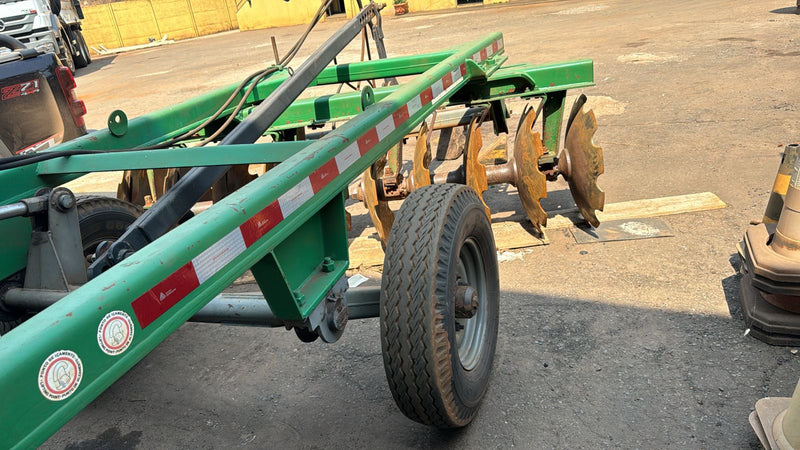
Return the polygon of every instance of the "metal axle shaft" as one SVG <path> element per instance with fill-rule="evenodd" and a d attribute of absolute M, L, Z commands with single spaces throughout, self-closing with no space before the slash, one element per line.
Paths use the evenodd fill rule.
<path fill-rule="evenodd" d="M 281 327 L 285 325 L 284 321 L 274 315 L 262 293 L 234 293 L 232 294 L 220 294 L 213 299 L 189 320 L 195 322 L 229 324 L 268 327 Z M 54 304 L 70 292 L 13 288 L 7 291 L 0 301 L 0 305 L 7 309 L 39 312 Z M 374 318 L 379 316 L 380 287 L 376 286 L 351 288 L 344 293 L 348 309 L 348 319 L 357 319 Z"/>

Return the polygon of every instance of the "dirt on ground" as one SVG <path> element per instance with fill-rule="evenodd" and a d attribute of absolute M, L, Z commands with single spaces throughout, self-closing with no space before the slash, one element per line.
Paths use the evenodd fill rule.
<path fill-rule="evenodd" d="M 794 0 L 734 2 L 724 0 L 651 2 L 629 0 L 575 1 L 468 8 L 384 20 L 389 56 L 445 49 L 493 31 L 503 31 L 509 63 L 545 63 L 587 58 L 594 59 L 596 87 L 586 89 L 600 126 L 595 139 L 605 153 L 605 174 L 599 178 L 608 203 L 710 191 L 728 203 L 727 209 L 664 217 L 675 237 L 578 245 L 568 231 L 551 231 L 549 245 L 534 248 L 517 260 L 501 263 L 501 326 L 493 377 L 481 410 L 469 428 L 442 432 L 408 421 L 395 406 L 385 380 L 377 320 L 353 320 L 338 344 L 302 344 L 291 331 L 197 324 L 184 325 L 51 438 L 43 448 L 214 448 L 235 446 L 305 448 L 574 448 L 593 447 L 654 448 L 751 448 L 758 443 L 746 419 L 759 397 L 790 395 L 800 374 L 800 359 L 795 348 L 770 346 L 746 335 L 739 303 L 736 245 L 750 220 L 761 218 L 784 145 L 800 140 L 800 75 L 800 16 L 794 15 Z M 101 129 L 112 109 L 124 109 L 131 118 L 237 81 L 273 60 L 268 36 L 276 35 L 279 48 L 288 49 L 304 27 L 289 28 L 229 33 L 101 59 L 78 73 L 79 92 L 89 108 L 88 126 Z M 492 188 L 486 200 L 495 210 L 522 212 L 515 190 Z M 344 22 L 330 19 L 316 28 L 299 56 L 305 57 Z M 565 182 L 556 182 L 544 206 L 548 211 L 573 206 Z M 115 174 L 76 185 L 90 191 L 114 191 Z M 349 47 L 339 61 L 357 61 L 359 44 Z M 364 214 L 354 216 L 354 223 L 367 223 Z"/>

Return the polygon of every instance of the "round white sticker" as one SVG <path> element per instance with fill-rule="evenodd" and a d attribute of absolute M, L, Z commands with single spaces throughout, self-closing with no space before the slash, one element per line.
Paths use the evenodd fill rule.
<path fill-rule="evenodd" d="M 100 349 L 105 353 L 109 355 L 117 355 L 125 351 L 132 342 L 134 331 L 133 323 L 129 315 L 123 311 L 117 310 L 106 314 L 99 324 L 97 334 L 97 338 Z"/>
<path fill-rule="evenodd" d="M 67 350 L 59 350 L 48 357 L 41 366 L 38 378 L 38 382 L 39 388 L 44 397 L 53 401 L 59 401 L 68 398 L 78 387 L 82 378 L 82 364 L 80 359 L 75 352 Z"/>

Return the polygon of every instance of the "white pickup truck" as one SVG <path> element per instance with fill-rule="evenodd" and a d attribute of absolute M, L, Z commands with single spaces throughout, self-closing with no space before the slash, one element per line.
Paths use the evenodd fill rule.
<path fill-rule="evenodd" d="M 0 0 L 0 33 L 14 38 L 20 41 L 29 48 L 34 48 L 41 52 L 51 52 L 56 54 L 64 65 L 74 72 L 76 68 L 82 68 L 92 62 L 87 45 L 81 32 L 82 9 L 78 0 L 61 1 L 57 0 Z"/>

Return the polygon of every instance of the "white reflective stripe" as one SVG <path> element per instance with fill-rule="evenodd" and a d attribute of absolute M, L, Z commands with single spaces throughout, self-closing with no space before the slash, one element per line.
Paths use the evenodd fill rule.
<path fill-rule="evenodd" d="M 443 89 L 443 84 L 441 79 L 439 79 L 431 86 L 432 94 L 433 94 L 433 98 L 437 98 L 442 92 L 444 88 Z"/>
<path fill-rule="evenodd" d="M 406 105 L 408 110 L 409 116 L 410 117 L 412 116 L 418 111 L 422 108 L 422 104 L 419 95 L 412 97 L 412 99 Z"/>
<path fill-rule="evenodd" d="M 202 284 L 244 251 L 246 247 L 240 228 L 238 227 L 212 245 L 192 260 L 192 264 L 200 284 Z"/>
<path fill-rule="evenodd" d="M 335 156 L 336 165 L 340 174 L 342 173 L 354 163 L 361 155 L 358 148 L 357 142 L 353 142 L 352 144 L 347 147 Z"/>
<path fill-rule="evenodd" d="M 384 140 L 395 128 L 393 115 L 389 115 L 379 123 L 375 127 L 379 140 Z"/>
<path fill-rule="evenodd" d="M 306 202 L 314 195 L 312 186 L 310 180 L 306 177 L 299 183 L 284 194 L 279 197 L 279 205 L 280 205 L 283 217 L 286 218 Z"/>
<path fill-rule="evenodd" d="M 476 62 L 481 62 L 480 53 L 480 51 L 472 56 L 472 59 Z"/>
<path fill-rule="evenodd" d="M 451 77 L 454 85 L 458 80 L 462 79 L 461 78 L 461 73 L 460 68 L 461 67 L 457 68 L 451 72 Z"/>

